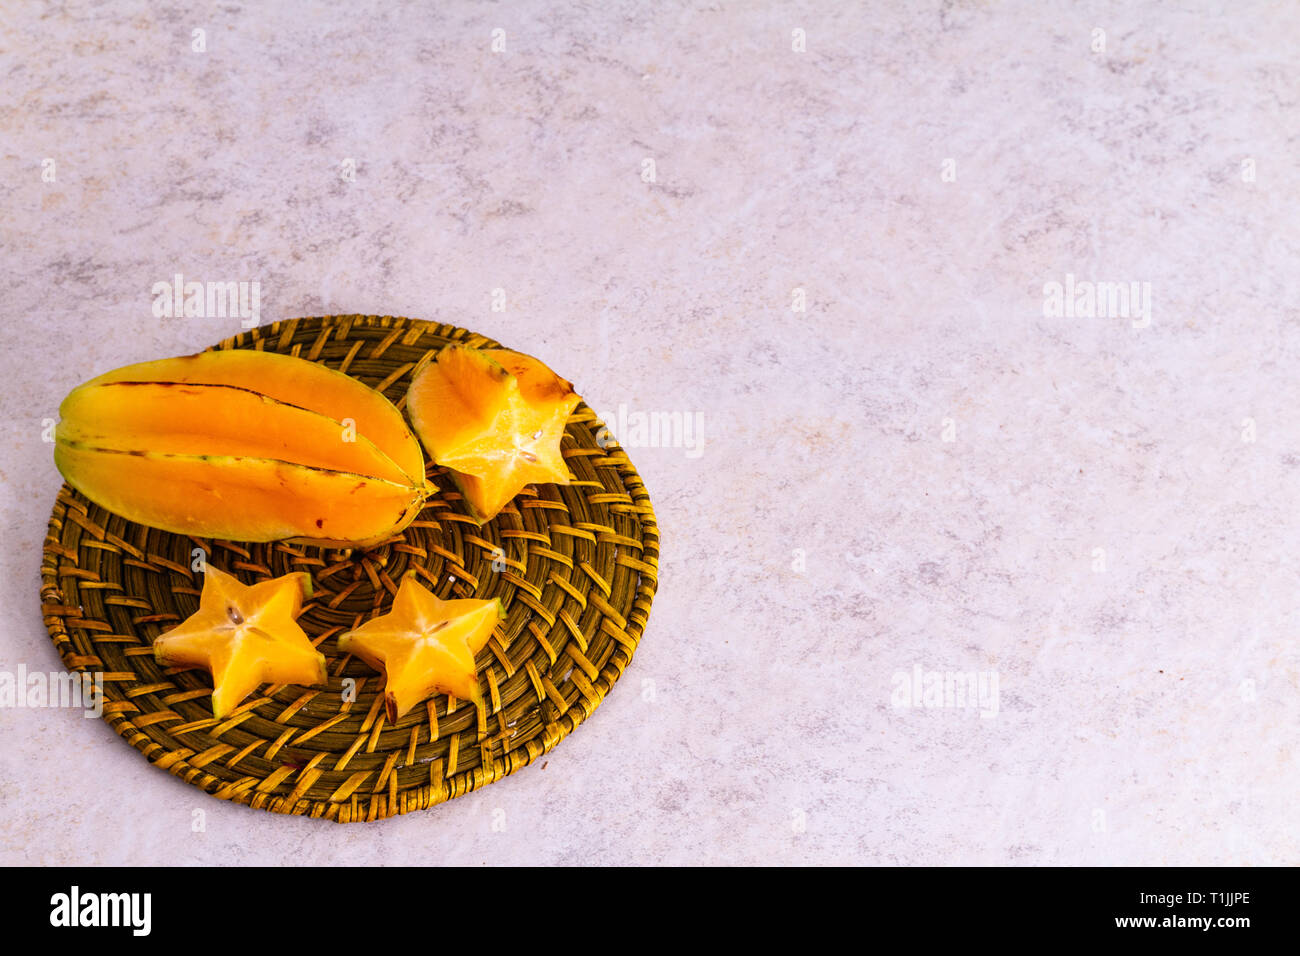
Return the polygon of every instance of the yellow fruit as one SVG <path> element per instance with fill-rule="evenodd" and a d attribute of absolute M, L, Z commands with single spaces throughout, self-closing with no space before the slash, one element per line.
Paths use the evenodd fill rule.
<path fill-rule="evenodd" d="M 506 615 L 499 599 L 485 600 L 463 599 L 442 601 L 410 575 L 402 579 L 391 612 L 376 617 L 339 637 L 339 650 L 358 656 L 385 675 L 385 705 L 389 722 L 395 722 L 434 692 L 445 693 L 470 700 L 479 693 L 474 655 L 485 646 L 498 622 Z"/>
<path fill-rule="evenodd" d="M 483 350 L 454 345 L 446 347 L 414 377 L 407 395 L 407 412 L 430 457 L 452 470 L 452 476 L 474 514 L 482 522 L 493 517 L 531 482 L 567 484 L 571 476 L 561 453 L 561 438 L 568 418 L 581 399 L 570 384 L 533 357 L 506 350 Z"/>
<path fill-rule="evenodd" d="M 327 682 L 326 661 L 294 619 L 301 611 L 303 597 L 311 594 L 311 578 L 304 572 L 295 572 L 250 586 L 209 565 L 205 571 L 199 610 L 176 627 L 154 640 L 154 659 L 164 667 L 200 666 L 213 673 L 213 714 L 218 718 L 226 716 L 262 683 L 321 684 Z"/>
<path fill-rule="evenodd" d="M 224 350 L 127 366 L 74 388 L 61 405 L 54 461 L 69 484 L 100 505 L 130 520 L 176 533 L 245 541 L 296 540 L 340 546 L 374 544 L 399 532 L 418 514 L 430 493 L 419 445 L 395 407 L 384 396 L 355 379 L 319 364 L 279 354 L 248 350 Z"/>

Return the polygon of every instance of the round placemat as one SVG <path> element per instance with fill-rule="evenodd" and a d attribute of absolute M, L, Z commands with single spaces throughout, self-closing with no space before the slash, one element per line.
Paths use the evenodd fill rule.
<path fill-rule="evenodd" d="M 569 419 L 561 449 L 575 479 L 568 485 L 531 485 L 501 514 L 481 527 L 472 520 L 443 467 L 427 467 L 438 493 L 403 533 L 364 552 L 283 543 L 243 543 L 182 536 L 135 524 L 94 504 L 65 484 L 57 495 L 43 551 L 41 598 L 46 625 L 66 668 L 103 678 L 103 717 L 152 763 L 216 797 L 271 811 L 349 822 L 374 820 L 429 807 L 501 779 L 545 754 L 593 712 L 628 665 L 644 630 L 657 583 L 658 531 L 650 499 L 634 467 L 585 403 Z M 211 715 L 211 680 L 206 670 L 168 670 L 154 663 L 152 640 L 196 611 L 202 584 L 201 557 L 249 584 L 295 571 L 310 571 L 315 589 L 298 621 L 328 660 L 328 686 L 265 685 L 220 722 Z M 482 695 L 478 703 L 437 695 L 392 725 L 385 720 L 381 675 L 336 648 L 338 635 L 389 609 L 401 577 L 411 569 L 441 598 L 501 598 L 508 614 L 477 659 Z M 224 340 L 215 349 L 250 348 L 291 354 L 341 370 L 376 388 L 401 407 L 413 369 L 446 343 L 499 348 L 498 343 L 464 329 L 401 317 L 346 315 L 285 320 Z"/>

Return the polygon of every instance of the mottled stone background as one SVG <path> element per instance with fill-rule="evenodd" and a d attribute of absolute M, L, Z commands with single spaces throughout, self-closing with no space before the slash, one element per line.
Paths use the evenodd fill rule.
<path fill-rule="evenodd" d="M 74 384 L 119 364 L 194 351 L 239 331 L 238 319 L 153 317 L 151 286 L 172 277 L 261 283 L 261 321 L 326 312 L 395 313 L 459 323 L 544 358 L 601 410 L 702 412 L 704 448 L 632 447 L 663 524 L 662 583 L 634 664 L 596 714 L 541 764 L 446 806 L 376 825 L 341 827 L 229 806 L 151 767 L 104 723 L 60 710 L 0 710 L 0 863 L 785 863 L 1296 864 L 1300 455 L 1298 7 L 1274 3 L 1135 3 L 579 4 L 231 3 L 8 3 L 0 15 L 0 306 L 4 427 L 0 668 L 59 669 L 38 609 L 40 543 L 59 480 L 40 426 Z M 1045 317 L 1043 285 L 1066 278 L 1151 283 L 1152 319 Z M 996 671 L 999 710 L 894 707 L 896 672 Z"/>

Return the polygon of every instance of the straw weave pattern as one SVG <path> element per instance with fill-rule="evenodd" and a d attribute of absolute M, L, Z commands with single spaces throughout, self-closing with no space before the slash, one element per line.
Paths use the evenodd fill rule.
<path fill-rule="evenodd" d="M 186 537 L 137 525 L 88 501 L 65 484 L 57 495 L 43 551 L 41 595 L 45 624 L 66 668 L 104 676 L 104 719 L 152 763 L 216 797 L 262 809 L 341 822 L 371 821 L 434 806 L 513 773 L 549 751 L 594 711 L 630 663 L 644 629 L 657 585 L 658 529 L 648 493 L 623 449 L 596 440 L 603 423 L 582 403 L 569 418 L 561 450 L 575 479 L 570 485 L 531 485 L 505 511 L 480 528 L 469 516 L 444 469 L 428 463 L 428 475 L 439 491 L 405 531 L 365 553 L 283 543 L 254 544 Z M 328 686 L 265 685 L 220 722 L 211 715 L 211 679 L 205 670 L 164 670 L 153 661 L 152 641 L 197 610 L 203 574 L 192 569 L 196 548 L 214 565 L 250 584 L 295 571 L 310 571 L 315 590 L 298 621 L 328 660 Z M 437 695 L 392 725 L 383 713 L 382 676 L 336 648 L 338 635 L 389 609 L 401 577 L 412 569 L 440 598 L 501 598 L 508 614 L 477 659 L 482 700 L 477 704 Z M 400 407 L 415 368 L 448 342 L 499 348 L 494 341 L 456 327 L 398 317 L 350 315 L 292 319 L 260 327 L 213 346 L 281 351 L 344 371 L 381 391 Z"/>

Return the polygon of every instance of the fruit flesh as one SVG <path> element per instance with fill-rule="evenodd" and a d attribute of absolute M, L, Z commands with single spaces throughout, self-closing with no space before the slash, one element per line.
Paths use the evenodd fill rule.
<path fill-rule="evenodd" d="M 249 586 L 210 565 L 206 568 L 198 612 L 154 641 L 153 649 L 156 662 L 165 667 L 197 666 L 208 669 L 213 677 L 212 709 L 216 718 L 225 717 L 263 682 L 318 685 L 327 681 L 326 661 L 295 620 L 301 610 L 303 597 L 310 593 L 310 576 L 300 571 Z"/>
<path fill-rule="evenodd" d="M 339 650 L 355 655 L 385 675 L 385 707 L 390 722 L 396 721 L 433 693 L 440 692 L 471 700 L 479 694 L 474 656 L 484 647 L 505 612 L 499 600 L 460 599 L 443 601 L 409 575 L 402 580 L 390 611 L 339 637 Z"/>
<path fill-rule="evenodd" d="M 521 392 L 528 401 L 534 404 L 556 401 L 565 401 L 571 397 L 576 398 L 572 383 L 561 378 L 534 357 L 510 350 L 498 349 L 481 350 L 486 356 L 499 364 L 517 378 Z"/>
<path fill-rule="evenodd" d="M 489 520 L 530 483 L 568 483 L 570 475 L 559 446 L 568 417 L 580 400 L 570 383 L 560 378 L 535 358 L 506 350 L 478 350 L 449 345 L 414 378 L 407 396 L 407 409 L 417 433 L 436 462 L 451 469 L 453 478 L 474 515 L 481 521 Z"/>
<path fill-rule="evenodd" d="M 453 468 L 452 459 L 460 452 L 494 440 L 494 428 L 498 418 L 507 407 L 512 389 L 518 388 L 508 371 L 483 351 L 448 346 L 440 352 L 425 370 L 415 376 L 408 392 L 407 411 L 426 448 L 435 461 Z"/>

